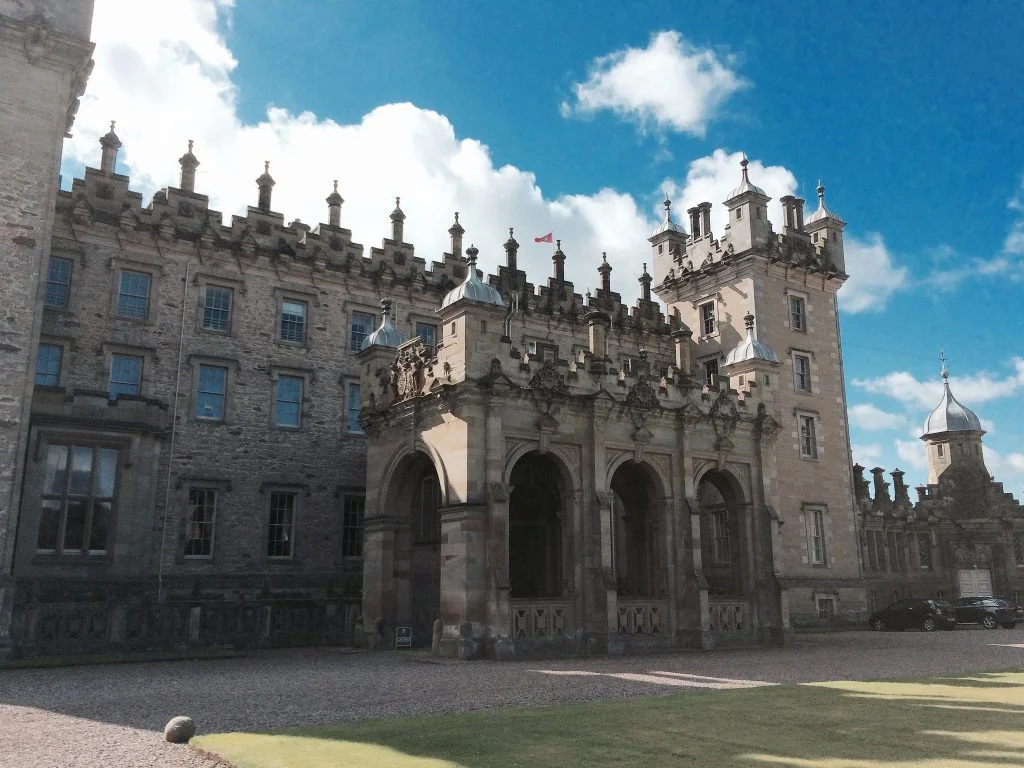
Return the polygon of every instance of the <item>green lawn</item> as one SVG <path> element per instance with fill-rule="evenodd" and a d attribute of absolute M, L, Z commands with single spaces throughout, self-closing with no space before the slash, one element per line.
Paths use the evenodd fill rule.
<path fill-rule="evenodd" d="M 227 733 L 197 737 L 192 745 L 228 760 L 239 768 L 392 768 L 451 768 L 581 766 L 697 766 L 704 768 L 735 766 L 797 766 L 801 768 L 875 768 L 896 765 L 905 768 L 979 768 L 1024 766 L 1024 672 L 1002 672 L 898 682 L 847 682 L 666 695 L 527 709 L 482 711 L 461 714 L 360 722 L 259 734 Z"/>

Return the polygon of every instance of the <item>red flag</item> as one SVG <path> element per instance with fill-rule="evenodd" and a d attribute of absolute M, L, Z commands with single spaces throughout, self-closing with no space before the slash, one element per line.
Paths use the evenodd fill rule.
<path fill-rule="evenodd" d="M 550 232 L 543 236 L 534 238 L 535 243 L 553 243 L 553 232 Z"/>

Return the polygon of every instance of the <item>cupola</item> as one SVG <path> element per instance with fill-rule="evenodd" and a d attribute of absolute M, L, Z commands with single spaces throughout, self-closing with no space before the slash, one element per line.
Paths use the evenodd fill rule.
<path fill-rule="evenodd" d="M 375 347 L 396 348 L 407 340 L 405 336 L 393 326 L 390 315 L 392 304 L 391 299 L 383 298 L 380 303 L 382 316 L 380 326 L 364 338 L 360 351 Z"/>
<path fill-rule="evenodd" d="M 776 353 L 769 347 L 757 339 L 755 328 L 755 319 L 753 314 L 749 313 L 744 318 L 746 330 L 746 338 L 726 354 L 725 366 L 756 360 L 772 363 L 780 363 Z"/>
<path fill-rule="evenodd" d="M 443 300 L 441 308 L 444 309 L 462 300 L 467 300 L 489 305 L 504 306 L 503 300 L 499 292 L 493 287 L 483 282 L 478 275 L 476 266 L 479 250 L 472 244 L 467 251 L 467 274 L 465 280 L 449 292 Z"/>

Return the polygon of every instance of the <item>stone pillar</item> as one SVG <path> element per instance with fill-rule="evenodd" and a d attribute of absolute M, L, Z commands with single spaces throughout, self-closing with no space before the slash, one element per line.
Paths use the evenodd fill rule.
<path fill-rule="evenodd" d="M 695 241 L 701 237 L 699 209 L 698 207 L 693 207 L 686 210 L 689 218 L 689 227 L 693 241 Z"/>
<path fill-rule="evenodd" d="M 196 172 L 196 170 L 200 163 L 193 153 L 193 140 L 189 138 L 187 152 L 178 160 L 181 167 L 179 186 L 180 190 L 191 193 L 194 192 Z"/>
<path fill-rule="evenodd" d="M 486 523 L 488 512 L 487 506 L 478 504 L 455 504 L 441 508 L 441 579 L 440 592 L 442 634 L 439 645 L 439 654 L 462 659 L 473 659 L 483 655 L 487 623 Z"/>
<path fill-rule="evenodd" d="M 341 208 L 344 201 L 338 190 L 338 180 L 333 180 L 333 191 L 326 199 L 328 206 L 328 224 L 332 227 L 340 227 Z"/>
<path fill-rule="evenodd" d="M 610 318 L 608 314 L 602 311 L 594 311 L 587 315 L 589 335 L 589 346 L 592 357 L 590 363 L 591 370 L 602 373 L 607 370 L 607 333 L 610 326 Z"/>
<path fill-rule="evenodd" d="M 711 212 L 712 204 L 709 202 L 703 202 L 699 204 L 698 209 L 700 213 L 701 225 L 701 230 L 702 236 L 710 236 L 712 231 L 711 228 Z"/>
<path fill-rule="evenodd" d="M 362 609 L 363 625 L 366 647 L 380 649 L 390 648 L 390 631 L 393 631 L 396 618 L 395 550 L 398 521 L 392 518 L 378 517 L 365 520 L 364 528 L 364 543 L 363 558 L 364 564 Z"/>
<path fill-rule="evenodd" d="M 690 344 L 692 336 L 692 332 L 688 327 L 684 327 L 671 333 L 675 346 L 675 361 L 676 367 L 683 375 L 688 376 L 692 375 L 691 350 Z"/>

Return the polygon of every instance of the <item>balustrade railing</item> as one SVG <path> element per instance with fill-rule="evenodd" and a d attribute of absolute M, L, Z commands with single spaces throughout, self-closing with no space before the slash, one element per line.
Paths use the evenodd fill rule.
<path fill-rule="evenodd" d="M 657 635 L 667 632 L 667 602 L 660 600 L 626 600 L 620 599 L 617 606 L 618 620 L 618 631 L 623 634 L 636 635 Z"/>
<path fill-rule="evenodd" d="M 749 628 L 750 605 L 749 600 L 739 598 L 709 597 L 709 619 L 710 629 L 720 631 L 741 631 Z"/>
<path fill-rule="evenodd" d="M 512 633 L 514 638 L 526 638 L 535 639 L 569 637 L 574 633 L 574 622 L 572 601 L 556 599 L 512 599 Z"/>

